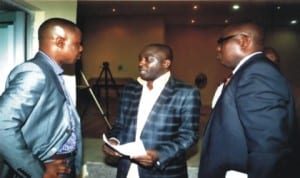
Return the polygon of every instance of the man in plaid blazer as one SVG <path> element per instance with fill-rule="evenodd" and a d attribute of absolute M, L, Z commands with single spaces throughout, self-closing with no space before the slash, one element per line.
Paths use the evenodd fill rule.
<path fill-rule="evenodd" d="M 197 142 L 199 133 L 198 128 L 198 124 L 200 113 L 200 95 L 197 89 L 182 82 L 172 77 L 170 72 L 170 68 L 173 57 L 172 51 L 169 46 L 162 44 L 149 44 L 141 52 L 139 56 L 139 71 L 140 77 L 134 82 L 127 85 L 123 90 L 120 103 L 119 114 L 114 126 L 107 135 L 111 144 L 123 144 L 140 140 L 142 141 L 146 150 L 146 155 L 127 156 L 123 156 L 104 145 L 103 149 L 105 153 L 111 156 L 119 156 L 117 178 L 134 178 L 138 177 L 143 178 L 183 178 L 188 177 L 187 172 L 186 157 L 185 153 L 187 149 Z"/>

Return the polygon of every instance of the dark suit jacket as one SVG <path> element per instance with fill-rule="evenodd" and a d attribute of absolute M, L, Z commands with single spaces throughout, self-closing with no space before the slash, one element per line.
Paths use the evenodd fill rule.
<path fill-rule="evenodd" d="M 37 53 L 34 59 L 19 65 L 13 69 L 8 78 L 5 92 L 0 97 L 0 153 L 6 163 L 4 169 L 0 175 L 2 177 L 8 177 L 8 170 L 13 172 L 21 177 L 26 177 L 41 178 L 44 172 L 43 163 L 49 160 L 52 155 L 56 153 L 61 146 L 69 137 L 71 133 L 71 126 L 66 98 L 60 85 L 58 78 L 53 70 L 42 54 Z M 72 111 L 75 118 L 78 152 L 76 158 L 76 171 L 79 175 L 81 168 L 81 162 L 82 156 L 81 151 L 82 143 L 81 136 L 80 119 L 74 106 Z"/>
<path fill-rule="evenodd" d="M 262 54 L 256 54 L 243 64 L 233 76 L 226 88 L 224 90 L 211 114 L 209 122 L 206 129 L 202 144 L 202 150 L 199 173 L 199 178 L 223 178 L 227 170 L 235 170 L 247 173 L 249 178 L 273 178 L 277 177 L 284 178 L 288 178 L 292 162 L 294 143 L 295 120 L 294 109 L 294 101 L 287 81 L 273 64 Z"/>
<path fill-rule="evenodd" d="M 146 123 L 141 135 L 141 139 L 143 142 L 146 150 L 151 149 L 158 151 L 160 165 L 155 167 L 147 168 L 139 166 L 139 171 L 141 178 L 183 178 L 187 177 L 187 170 L 185 152 L 189 147 L 197 142 L 198 138 L 198 125 L 200 113 L 200 97 L 199 92 L 197 89 L 187 85 L 171 77 L 160 95 L 151 112 Z M 135 139 L 136 125 L 138 107 L 142 91 L 142 86 L 137 81 L 125 86 L 121 99 L 119 115 L 113 128 L 109 133 L 109 137 L 115 137 L 119 139 L 122 144 L 134 141 Z M 117 178 L 126 177 L 130 164 L 130 160 L 126 158 L 119 160 Z"/>

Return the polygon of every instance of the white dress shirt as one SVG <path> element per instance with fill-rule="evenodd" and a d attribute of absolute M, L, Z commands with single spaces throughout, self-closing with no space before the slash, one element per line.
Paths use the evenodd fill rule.
<path fill-rule="evenodd" d="M 146 122 L 154 105 L 162 91 L 170 77 L 170 72 L 167 72 L 155 80 L 153 82 L 153 88 L 150 90 L 147 86 L 147 81 L 144 80 L 139 77 L 137 81 L 143 86 L 142 93 L 139 105 L 137 117 L 136 138 L 135 137 L 136 141 L 139 140 L 143 129 Z M 127 176 L 127 178 L 139 178 L 138 167 L 136 163 L 131 163 Z"/>
<path fill-rule="evenodd" d="M 223 90 L 224 84 L 224 82 L 222 82 L 217 88 L 214 95 L 212 100 L 212 104 L 211 106 L 213 109 L 218 100 Z M 242 59 L 234 69 L 232 72 L 232 77 L 240 67 L 243 64 L 251 57 L 254 55 L 261 53 L 263 52 L 256 52 L 254 53 L 253 53 L 249 55 Z"/>

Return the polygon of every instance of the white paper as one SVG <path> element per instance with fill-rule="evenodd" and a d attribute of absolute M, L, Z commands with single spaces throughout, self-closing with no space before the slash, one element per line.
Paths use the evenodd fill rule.
<path fill-rule="evenodd" d="M 246 178 L 249 176 L 245 173 L 233 170 L 230 170 L 226 172 L 225 178 Z"/>
<path fill-rule="evenodd" d="M 140 140 L 134 142 L 130 142 L 125 144 L 119 145 L 114 145 L 110 144 L 110 143 L 107 138 L 105 134 L 103 134 L 103 141 L 116 151 L 125 156 L 130 156 L 128 157 L 137 156 L 145 155 L 147 154 L 142 141 Z"/>

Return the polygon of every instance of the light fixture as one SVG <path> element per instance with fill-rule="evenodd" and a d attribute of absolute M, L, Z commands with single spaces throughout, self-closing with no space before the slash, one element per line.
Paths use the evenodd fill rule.
<path fill-rule="evenodd" d="M 234 4 L 232 7 L 234 10 L 238 10 L 240 7 L 238 4 Z"/>
<path fill-rule="evenodd" d="M 152 10 L 155 11 L 156 10 L 156 6 L 152 6 Z"/>
<path fill-rule="evenodd" d="M 195 19 L 191 19 L 190 23 L 191 21 L 191 24 L 193 24 L 197 21 Z"/>
<path fill-rule="evenodd" d="M 116 9 L 114 8 L 112 8 L 112 12 L 115 13 L 116 11 Z"/>
<path fill-rule="evenodd" d="M 282 7 L 278 5 L 276 8 L 278 10 L 282 9 L 280 8 Z"/>
<path fill-rule="evenodd" d="M 297 24 L 299 22 L 295 19 L 294 19 L 290 21 L 290 24 L 293 25 Z"/>
<path fill-rule="evenodd" d="M 193 5 L 193 10 L 197 10 L 198 9 L 198 5 Z"/>
<path fill-rule="evenodd" d="M 230 22 L 228 21 L 230 20 L 226 19 L 225 18 L 224 23 L 228 24 Z"/>

